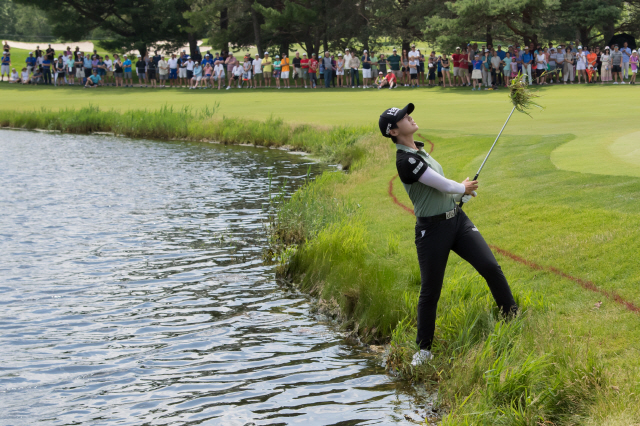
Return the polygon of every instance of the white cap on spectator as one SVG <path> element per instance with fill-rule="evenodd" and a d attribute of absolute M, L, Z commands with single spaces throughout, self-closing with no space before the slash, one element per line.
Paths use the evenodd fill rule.
<path fill-rule="evenodd" d="M 278 55 L 276 55 L 275 58 L 280 58 L 280 56 Z"/>
<path fill-rule="evenodd" d="M 303 53 L 303 56 L 307 56 L 307 53 Z"/>
<path fill-rule="evenodd" d="M 343 56 L 342 53 L 339 53 L 338 56 L 341 57 Z"/>
<path fill-rule="evenodd" d="M 582 49 L 582 46 L 578 46 L 578 49 Z"/>
<path fill-rule="evenodd" d="M 633 50 L 632 53 L 637 53 L 637 50 Z"/>
<path fill-rule="evenodd" d="M 379 74 L 380 75 L 384 74 L 380 71 Z"/>
<path fill-rule="evenodd" d="M 397 51 L 394 47 L 392 50 L 393 51 Z"/>
<path fill-rule="evenodd" d="M 607 50 L 610 50 L 609 46 L 607 46 L 603 49 Z"/>
<path fill-rule="evenodd" d="M 30 55 L 34 53 L 33 52 L 29 52 Z"/>
<path fill-rule="evenodd" d="M 138 58 L 141 58 L 141 55 L 137 55 Z"/>
<path fill-rule="evenodd" d="M 365 50 L 364 49 L 363 53 L 367 53 L 369 51 Z"/>
<path fill-rule="evenodd" d="M 456 47 L 456 50 L 460 50 L 461 48 L 460 47 Z"/>
<path fill-rule="evenodd" d="M 489 50 L 487 49 L 485 49 L 485 52 L 489 52 Z"/>
<path fill-rule="evenodd" d="M 392 71 L 393 70 L 389 69 L 388 68 L 387 73 L 391 73 Z"/>

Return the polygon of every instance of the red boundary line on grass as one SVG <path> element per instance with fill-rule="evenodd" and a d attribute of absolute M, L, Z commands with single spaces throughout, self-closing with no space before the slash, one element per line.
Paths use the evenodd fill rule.
<path fill-rule="evenodd" d="M 547 266 L 543 266 L 523 258 L 517 255 L 493 245 L 489 245 L 489 247 L 514 261 L 524 265 L 532 269 L 549 272 L 578 284 L 583 288 L 602 295 L 610 299 L 623 306 L 629 310 L 636 313 L 640 313 L 640 308 L 632 302 L 626 300 L 620 295 L 614 291 L 605 290 L 600 288 L 591 281 L 570 275 L 554 267 Z M 388 194 L 392 199 L 394 203 L 414 216 L 414 210 L 407 206 L 401 203 L 393 193 L 393 182 L 398 177 L 397 173 L 389 182 Z M 427 140 L 431 145 L 431 153 L 435 147 L 431 141 Z"/>

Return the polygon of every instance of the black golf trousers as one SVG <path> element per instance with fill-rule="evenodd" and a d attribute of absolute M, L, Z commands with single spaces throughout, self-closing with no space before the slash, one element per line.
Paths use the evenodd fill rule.
<path fill-rule="evenodd" d="M 502 313 L 506 315 L 517 312 L 517 307 L 506 279 L 493 254 L 480 233 L 468 217 L 462 210 L 458 210 L 458 214 L 453 218 L 433 223 L 416 225 L 416 244 L 421 275 L 421 288 L 418 305 L 417 342 L 421 349 L 430 350 L 434 336 L 437 305 L 440 297 L 446 265 L 451 250 L 471 264 L 486 281 L 493 296 Z"/>

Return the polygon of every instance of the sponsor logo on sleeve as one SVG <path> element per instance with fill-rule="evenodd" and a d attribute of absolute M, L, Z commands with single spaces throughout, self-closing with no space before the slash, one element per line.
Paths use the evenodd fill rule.
<path fill-rule="evenodd" d="M 413 171 L 413 174 L 417 174 L 419 170 L 423 167 L 424 163 L 420 162 Z"/>
<path fill-rule="evenodd" d="M 414 164 L 416 163 L 416 160 L 413 158 L 411 157 L 408 159 L 409 163 Z"/>

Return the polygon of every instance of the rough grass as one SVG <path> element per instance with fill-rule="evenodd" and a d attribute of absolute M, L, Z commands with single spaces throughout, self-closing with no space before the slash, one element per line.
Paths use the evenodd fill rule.
<path fill-rule="evenodd" d="M 97 106 L 88 106 L 77 109 L 69 108 L 54 111 L 45 107 L 31 111 L 0 110 L 0 127 L 7 127 L 27 129 L 41 129 L 69 133 L 84 134 L 98 132 L 107 132 L 129 137 L 165 140 L 178 139 L 198 141 L 214 141 L 224 143 L 243 143 L 269 147 L 283 147 L 312 153 L 324 161 L 341 161 L 344 167 L 348 168 L 352 162 L 363 156 L 363 150 L 355 143 L 368 128 L 339 126 L 329 128 L 307 125 L 291 125 L 278 118 L 271 117 L 264 121 L 245 119 L 218 117 L 216 113 L 219 107 L 215 104 L 198 110 L 187 107 L 175 108 L 168 106 L 152 110 L 130 110 L 122 112 L 113 109 L 104 110 Z"/>
<path fill-rule="evenodd" d="M 281 233 L 275 238 L 289 248 L 279 267 L 280 276 L 293 280 L 320 298 L 322 305 L 339 312 L 343 320 L 366 341 L 391 343 L 387 367 L 404 378 L 439 388 L 440 404 L 451 412 L 442 420 L 444 425 L 530 425 L 635 424 L 640 416 L 638 348 L 632 343 L 639 339 L 638 316 L 609 299 L 554 274 L 533 269 L 497 255 L 524 313 L 509 323 L 501 321 L 485 283 L 472 268 L 452 253 L 439 306 L 433 364 L 421 369 L 410 368 L 411 357 L 417 348 L 414 342 L 419 273 L 413 240 L 413 217 L 392 203 L 387 193 L 389 180 L 395 175 L 394 152 L 385 139 L 371 135 L 360 140 L 367 155 L 353 166 L 349 175 L 328 174 L 300 189 L 281 209 L 274 226 Z M 572 135 L 506 137 L 494 153 L 482 179 L 480 196 L 464 207 L 489 242 L 542 265 L 555 267 L 569 274 L 593 281 L 599 288 L 617 292 L 634 303 L 640 304 L 638 273 L 640 268 L 632 258 L 639 250 L 640 215 L 627 200 L 640 197 L 640 179 L 580 174 L 556 169 L 550 161 L 550 153 Z M 462 180 L 492 142 L 492 135 L 443 138 L 427 134 L 437 147 L 434 153 L 451 178 Z M 397 180 L 394 193 L 405 205 L 412 205 Z"/>

